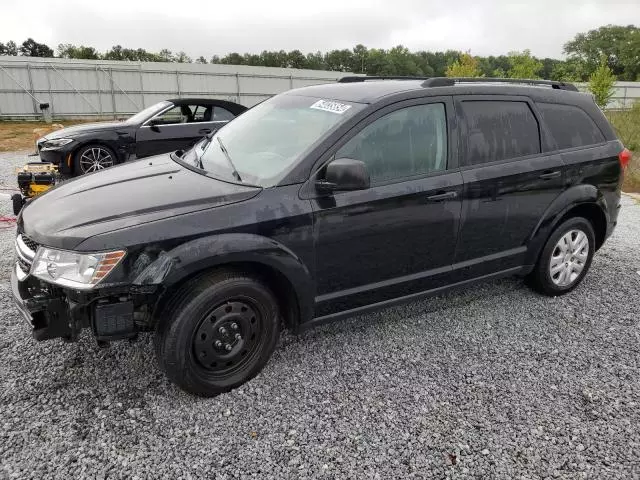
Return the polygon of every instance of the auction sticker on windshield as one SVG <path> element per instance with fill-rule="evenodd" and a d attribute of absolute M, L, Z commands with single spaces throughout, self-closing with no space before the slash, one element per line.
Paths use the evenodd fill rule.
<path fill-rule="evenodd" d="M 351 105 L 329 100 L 319 100 L 309 107 L 311 108 L 326 111 L 338 114 L 342 114 L 348 110 L 351 106 Z"/>

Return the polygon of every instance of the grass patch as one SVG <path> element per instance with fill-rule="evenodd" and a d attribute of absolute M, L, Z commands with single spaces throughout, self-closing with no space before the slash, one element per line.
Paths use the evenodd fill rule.
<path fill-rule="evenodd" d="M 626 147 L 634 153 L 632 160 L 626 172 L 622 191 L 640 193 L 640 102 L 636 102 L 632 108 L 625 111 L 607 112 L 606 115 L 616 131 L 617 135 Z"/>
<path fill-rule="evenodd" d="M 34 130 L 50 127 L 52 125 L 42 122 L 18 122 L 2 121 L 0 124 L 0 152 L 23 150 L 31 150 L 35 151 L 35 137 Z M 74 124 L 83 123 L 82 121 L 64 121 L 60 122 L 54 122 L 54 124 L 60 124 L 66 127 Z"/>

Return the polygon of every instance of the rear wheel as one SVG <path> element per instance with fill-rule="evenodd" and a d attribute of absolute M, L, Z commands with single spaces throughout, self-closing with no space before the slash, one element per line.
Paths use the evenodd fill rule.
<path fill-rule="evenodd" d="M 82 175 L 105 169 L 115 165 L 116 157 L 113 151 L 107 146 L 93 144 L 82 147 L 75 155 L 75 173 L 78 175 Z"/>
<path fill-rule="evenodd" d="M 280 323 L 277 303 L 271 291 L 259 280 L 243 273 L 233 272 L 215 272 L 198 278 L 187 284 L 175 295 L 159 325 L 155 340 L 157 357 L 160 366 L 170 380 L 186 391 L 203 396 L 212 396 L 229 391 L 257 375 L 267 362 L 275 348 L 280 331 Z"/>
<path fill-rule="evenodd" d="M 576 288 L 583 279 L 590 267 L 595 249 L 595 235 L 592 225 L 586 218 L 576 217 L 563 222 L 550 236 L 545 245 L 535 268 L 528 279 L 532 287 L 544 294 L 554 296 L 565 294 Z"/>

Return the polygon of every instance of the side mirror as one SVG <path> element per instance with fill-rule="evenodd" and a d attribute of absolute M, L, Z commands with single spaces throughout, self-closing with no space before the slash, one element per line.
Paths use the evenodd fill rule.
<path fill-rule="evenodd" d="M 158 126 L 162 124 L 161 120 L 158 118 L 154 118 L 149 121 L 148 124 L 154 132 L 155 131 L 159 131 L 159 130 Z"/>
<path fill-rule="evenodd" d="M 340 158 L 332 161 L 326 165 L 325 170 L 324 178 L 316 181 L 316 189 L 321 192 L 344 191 L 351 191 L 368 189 L 370 186 L 370 177 L 365 163 L 359 160 L 347 158 Z"/>

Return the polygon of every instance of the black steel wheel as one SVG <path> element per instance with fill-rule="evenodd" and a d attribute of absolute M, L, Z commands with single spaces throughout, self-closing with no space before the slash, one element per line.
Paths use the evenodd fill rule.
<path fill-rule="evenodd" d="M 255 355 L 259 352 L 266 337 L 261 335 L 262 319 L 258 309 L 252 306 L 250 301 L 246 299 L 232 299 L 219 305 L 208 315 L 202 320 L 193 337 L 192 342 L 195 356 L 202 367 L 213 376 L 225 377 L 243 369 L 245 365 L 253 361 Z"/>
<path fill-rule="evenodd" d="M 75 156 L 75 173 L 78 175 L 82 175 L 102 170 L 113 166 L 116 162 L 116 157 L 113 151 L 107 147 L 102 145 L 87 145 L 78 150 Z"/>
<path fill-rule="evenodd" d="M 212 396 L 229 391 L 256 376 L 267 362 L 276 346 L 280 330 L 280 320 L 276 299 L 270 290 L 258 279 L 241 272 L 220 271 L 204 275 L 189 282 L 177 292 L 162 313 L 155 337 L 156 355 L 160 366 L 170 380 L 186 391 L 203 396 Z"/>

